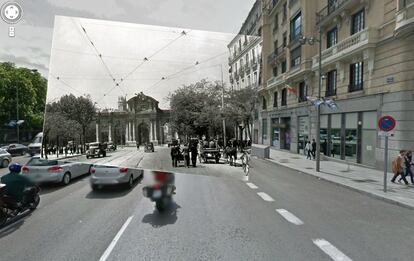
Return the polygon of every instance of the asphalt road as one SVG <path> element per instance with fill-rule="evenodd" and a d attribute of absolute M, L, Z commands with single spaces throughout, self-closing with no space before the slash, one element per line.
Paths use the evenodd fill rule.
<path fill-rule="evenodd" d="M 413 260 L 414 250 L 412 246 L 414 217 L 413 211 L 375 199 L 262 160 L 253 160 L 251 174 L 247 182 L 240 168 L 219 164 L 202 164 L 196 168 L 172 168 L 168 149 L 156 147 L 155 153 L 138 152 L 132 148 L 116 152 L 104 159 L 85 160 L 82 156 L 76 160 L 124 165 L 130 167 L 138 166 L 147 169 L 175 170 L 177 191 L 175 202 L 167 212 L 160 215 L 149 200 L 142 197 L 141 187 L 151 182 L 149 173 L 131 190 L 122 188 L 110 189 L 100 192 L 91 192 L 87 177 L 74 180 L 68 187 L 47 186 L 42 189 L 41 204 L 35 212 L 0 230 L 0 260 L 100 260 L 171 260 Z"/>

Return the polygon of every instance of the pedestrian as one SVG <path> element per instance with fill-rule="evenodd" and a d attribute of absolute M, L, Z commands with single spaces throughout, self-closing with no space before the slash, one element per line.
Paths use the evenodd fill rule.
<path fill-rule="evenodd" d="M 139 144 L 137 140 L 136 145 L 138 152 L 139 150 Z"/>
<path fill-rule="evenodd" d="M 307 155 L 307 151 L 306 147 L 308 143 L 308 141 L 306 140 L 304 141 L 302 147 L 303 145 L 303 152 L 306 157 Z"/>
<path fill-rule="evenodd" d="M 307 152 L 307 159 L 312 159 L 312 151 L 311 153 L 312 149 L 311 143 L 312 142 L 308 141 L 305 147 L 305 151 Z"/>
<path fill-rule="evenodd" d="M 183 152 L 185 167 L 187 167 L 188 168 L 190 164 L 190 160 L 189 149 L 188 144 L 185 144 L 184 148 L 183 146 Z"/>
<path fill-rule="evenodd" d="M 312 144 L 312 153 L 313 159 L 315 159 L 316 153 L 316 146 L 317 148 L 315 139 L 313 139 Z"/>
<path fill-rule="evenodd" d="M 204 150 L 203 146 L 202 141 L 199 141 L 197 145 L 198 154 L 199 162 L 200 164 L 202 161 L 202 155 Z"/>
<path fill-rule="evenodd" d="M 412 160 L 412 151 L 407 151 L 405 154 L 404 160 L 405 168 L 405 172 L 404 176 L 407 177 L 409 174 L 410 176 L 412 185 L 413 183 L 414 185 L 414 180 L 413 173 L 411 167 L 413 165 Z M 399 182 L 401 182 L 402 178 L 400 176 Z"/>
<path fill-rule="evenodd" d="M 171 145 L 171 149 L 170 153 L 172 162 L 172 166 L 175 167 L 177 167 L 177 148 L 174 144 L 172 147 Z"/>
<path fill-rule="evenodd" d="M 191 157 L 192 166 L 195 167 L 196 167 L 197 157 L 198 152 L 197 149 L 197 143 L 193 142 L 192 141 L 190 149 Z"/>
<path fill-rule="evenodd" d="M 392 162 L 392 171 L 394 174 L 393 178 L 391 180 L 392 183 L 395 183 L 396 178 L 399 176 L 401 176 L 402 180 L 404 180 L 405 184 L 408 185 L 408 182 L 405 177 L 404 173 L 404 169 L 405 165 L 404 162 L 405 152 L 404 150 L 400 150 L 399 154 Z"/>

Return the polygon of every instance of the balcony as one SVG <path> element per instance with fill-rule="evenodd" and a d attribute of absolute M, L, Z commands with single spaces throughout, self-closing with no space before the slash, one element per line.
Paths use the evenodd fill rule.
<path fill-rule="evenodd" d="M 399 3 L 399 7 L 398 11 L 396 15 L 396 20 L 395 35 L 398 37 L 402 37 L 406 35 L 414 30 L 414 0 L 400 0 Z"/>
<path fill-rule="evenodd" d="M 357 5 L 363 4 L 368 2 L 371 0 L 329 0 L 327 5 L 317 13 L 318 20 L 317 23 L 318 25 L 322 25 L 326 23 L 331 20 L 331 18 L 335 17 L 339 15 L 343 12 Z"/>
<path fill-rule="evenodd" d="M 271 88 L 275 86 L 277 86 L 285 82 L 286 77 L 285 74 L 281 74 L 275 77 L 270 78 L 267 82 L 267 88 Z"/>
<path fill-rule="evenodd" d="M 276 11 L 276 8 L 280 2 L 283 2 L 280 0 L 270 0 L 266 9 L 267 9 L 267 14 L 270 15 L 272 14 L 275 9 Z"/>
<path fill-rule="evenodd" d="M 250 65 L 248 64 L 246 64 L 245 69 L 245 73 L 248 74 L 250 73 L 251 69 Z"/>
<path fill-rule="evenodd" d="M 327 49 L 322 52 L 322 65 L 324 66 L 352 56 L 365 50 L 371 48 L 375 47 L 378 40 L 378 29 L 374 28 L 367 28 L 347 38 L 335 45 Z M 317 55 L 313 57 L 312 65 L 312 69 L 316 70 L 319 64 L 319 56 Z"/>
<path fill-rule="evenodd" d="M 279 46 L 278 48 L 267 57 L 267 60 L 268 64 L 274 65 L 280 58 L 285 57 L 286 51 L 285 53 L 285 48 L 287 48 L 283 46 Z"/>
<path fill-rule="evenodd" d="M 241 78 L 243 78 L 245 73 L 245 69 L 244 68 L 246 67 L 242 66 L 241 67 L 239 73 Z"/>

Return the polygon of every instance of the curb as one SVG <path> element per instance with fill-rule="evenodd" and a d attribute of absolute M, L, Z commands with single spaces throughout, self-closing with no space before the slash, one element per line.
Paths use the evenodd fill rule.
<path fill-rule="evenodd" d="M 264 159 L 267 161 L 274 164 L 294 170 L 298 171 L 300 173 L 308 175 L 313 177 L 330 183 L 341 187 L 346 188 L 359 193 L 362 194 L 378 199 L 382 200 L 385 202 L 400 206 L 411 210 L 414 210 L 414 206 L 404 203 L 398 201 L 393 199 L 387 198 L 383 196 L 370 192 L 366 191 L 344 184 L 333 181 L 324 177 L 321 177 L 308 172 L 302 171 L 304 170 L 299 170 L 295 168 L 288 166 L 283 165 L 270 159 Z"/>

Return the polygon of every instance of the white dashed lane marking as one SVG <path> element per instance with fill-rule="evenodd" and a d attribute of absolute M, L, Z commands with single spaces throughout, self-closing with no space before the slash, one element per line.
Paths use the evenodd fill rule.
<path fill-rule="evenodd" d="M 271 202 L 275 200 L 267 194 L 263 192 L 259 192 L 257 193 L 263 200 Z"/>
<path fill-rule="evenodd" d="M 115 237 L 110 244 L 103 254 L 99 260 L 100 261 L 104 261 L 108 258 L 112 251 L 115 246 L 125 230 L 131 221 L 133 217 L 134 216 L 130 216 L 126 221 L 118 232 Z"/>
<path fill-rule="evenodd" d="M 252 189 L 258 189 L 258 188 L 255 184 L 251 183 L 246 183 L 246 185 L 250 187 Z"/>
<path fill-rule="evenodd" d="M 295 215 L 284 209 L 276 209 L 277 212 L 288 221 L 296 225 L 302 225 L 304 224 L 303 221 L 296 217 Z"/>
<path fill-rule="evenodd" d="M 318 246 L 318 247 L 335 261 L 352 261 L 352 259 L 351 259 L 343 253 L 330 243 L 324 239 L 313 239 L 313 243 Z"/>

